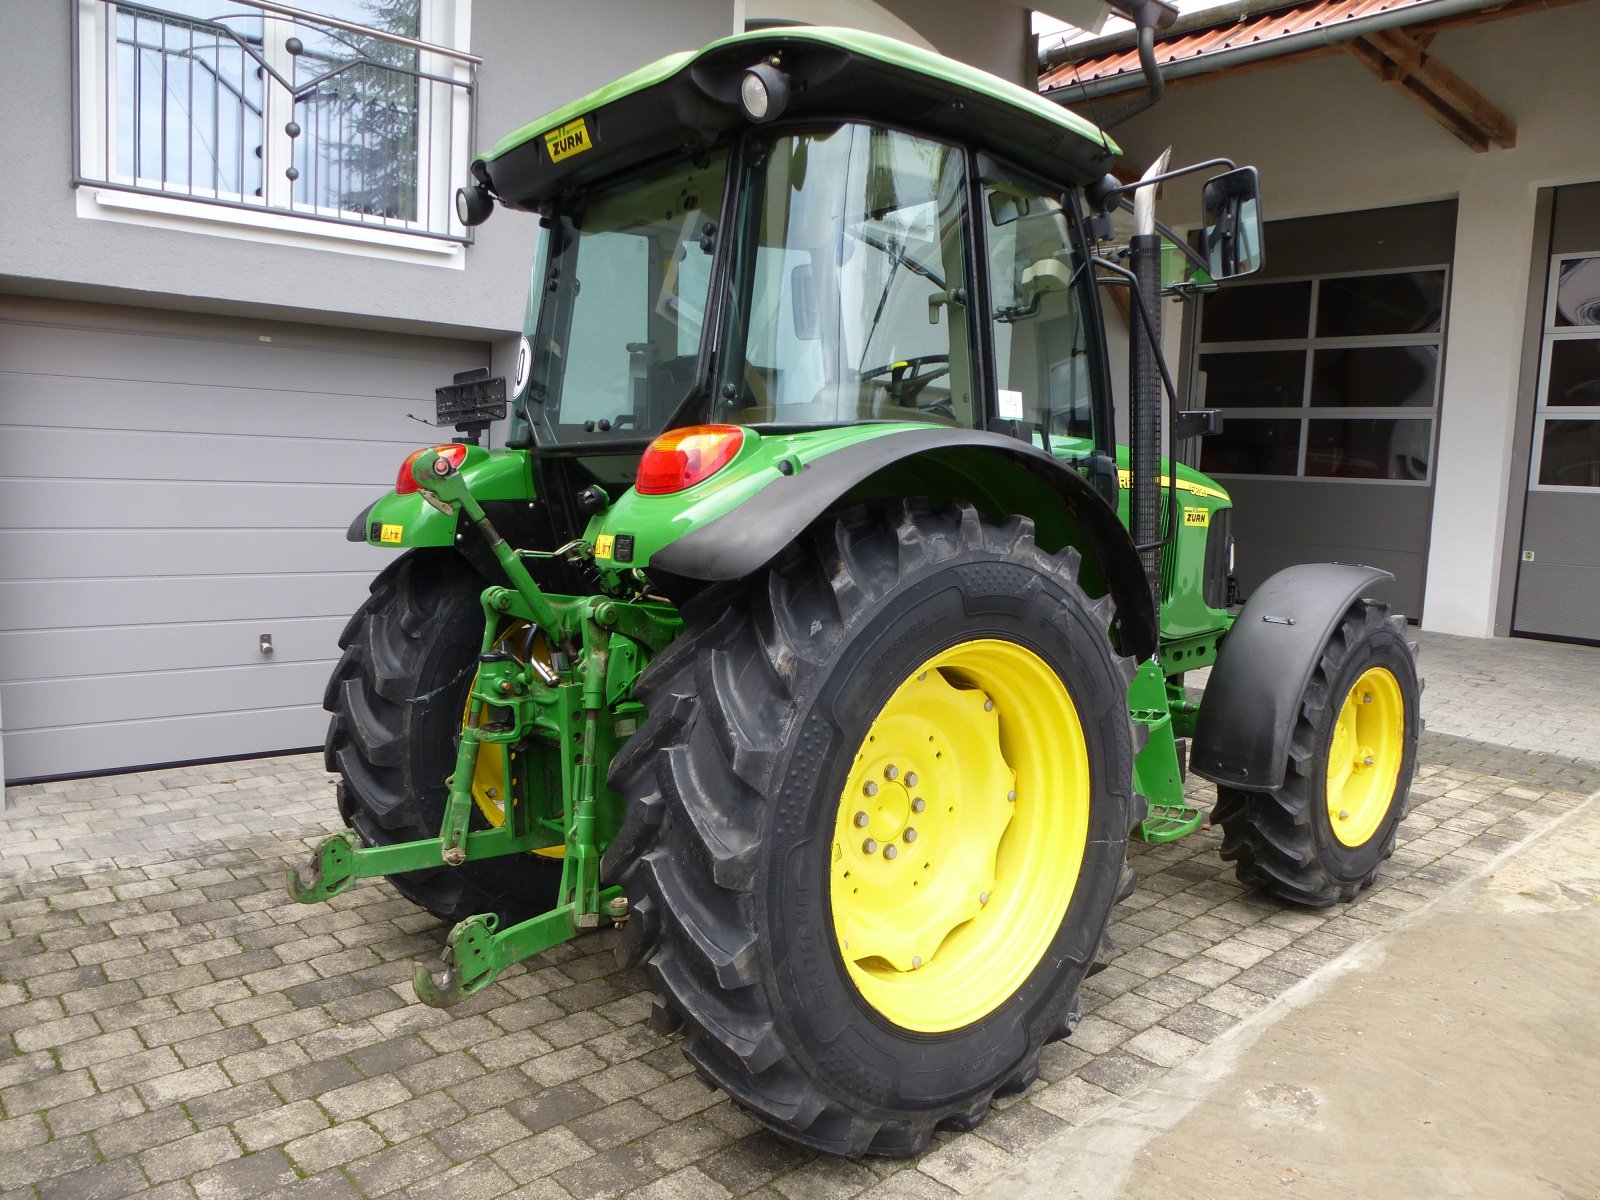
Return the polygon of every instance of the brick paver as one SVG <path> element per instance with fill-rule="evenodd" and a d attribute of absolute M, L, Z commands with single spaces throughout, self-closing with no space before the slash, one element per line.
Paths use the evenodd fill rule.
<path fill-rule="evenodd" d="M 313 755 L 12 788 L 0 820 L 0 1197 L 151 1195 L 155 1197 L 579 1197 L 936 1197 L 972 1189 L 1043 1142 L 1182 1062 L 1331 960 L 1417 908 L 1600 788 L 1600 768 L 1560 740 L 1555 750 L 1531 754 L 1433 731 L 1425 735 L 1411 816 L 1377 886 L 1357 904 L 1318 913 L 1288 908 L 1240 889 L 1218 857 L 1216 831 L 1131 853 L 1142 881 L 1111 927 L 1118 954 L 1083 990 L 1084 1019 L 1072 1038 L 1045 1048 L 1038 1084 L 1003 1101 L 975 1134 L 940 1134 L 919 1161 L 850 1163 L 822 1158 L 775 1140 L 693 1076 L 672 1040 L 648 1029 L 649 994 L 640 974 L 616 969 L 609 930 L 554 949 L 448 1013 L 420 1007 L 409 992 L 411 961 L 435 959 L 445 931 L 379 882 L 362 883 L 324 906 L 294 906 L 282 893 L 283 870 L 332 826 L 330 787 Z"/>

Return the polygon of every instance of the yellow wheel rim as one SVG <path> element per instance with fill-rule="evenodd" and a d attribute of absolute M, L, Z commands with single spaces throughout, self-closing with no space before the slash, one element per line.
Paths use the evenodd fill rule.
<path fill-rule="evenodd" d="M 897 1027 L 934 1034 L 967 1026 L 998 1008 L 1026 982 L 1059 931 L 1077 881 L 1086 845 L 1091 787 L 1083 729 L 1068 691 L 1053 669 L 1032 651 L 1011 642 L 985 639 L 962 643 L 928 659 L 900 684 L 873 721 L 855 756 L 840 798 L 832 850 L 830 897 L 835 934 L 848 974 L 863 999 Z"/>
<path fill-rule="evenodd" d="M 1404 749 L 1404 704 L 1400 684 L 1388 669 L 1374 666 L 1362 674 L 1343 701 L 1330 743 L 1326 791 L 1330 824 L 1337 839 L 1348 848 L 1366 845 L 1385 819 L 1395 795 Z"/>

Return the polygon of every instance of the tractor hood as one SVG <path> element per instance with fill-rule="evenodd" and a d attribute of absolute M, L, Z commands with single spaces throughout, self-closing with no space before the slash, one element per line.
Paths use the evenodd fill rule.
<path fill-rule="evenodd" d="M 508 206 L 532 210 L 558 194 L 672 152 L 706 146 L 752 122 L 740 102 L 741 81 L 754 65 L 779 74 L 787 97 L 770 119 L 871 119 L 986 149 L 1044 178 L 1066 184 L 1086 184 L 1102 178 L 1120 151 L 1107 135 L 1077 115 L 1027 89 L 970 66 L 892 39 L 855 30 L 820 27 L 797 27 L 735 35 L 701 49 L 664 57 L 519 129 L 473 163 L 473 176 Z"/>

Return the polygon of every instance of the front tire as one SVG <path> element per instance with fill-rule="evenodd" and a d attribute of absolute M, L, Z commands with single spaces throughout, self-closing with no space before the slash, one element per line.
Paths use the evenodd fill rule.
<path fill-rule="evenodd" d="M 1223 827 L 1222 859 L 1235 862 L 1239 881 L 1299 904 L 1320 908 L 1351 899 L 1374 882 L 1381 863 L 1393 854 L 1398 826 L 1406 814 L 1418 740 L 1420 686 L 1402 618 L 1390 615 L 1387 606 L 1367 599 L 1354 602 L 1327 642 L 1300 702 L 1283 786 L 1272 792 L 1246 792 L 1220 784 L 1212 820 Z"/>
<path fill-rule="evenodd" d="M 626 888 L 631 908 L 624 953 L 644 964 L 657 989 L 657 1027 L 682 1029 L 684 1051 L 697 1070 L 766 1126 L 801 1144 L 832 1153 L 907 1155 L 926 1147 L 935 1128 L 971 1128 L 985 1116 L 994 1093 L 1030 1084 L 1043 1043 L 1067 1032 L 1124 874 L 1127 833 L 1142 813 L 1131 787 L 1131 733 L 1126 700 L 1132 665 L 1111 652 L 1109 600 L 1090 601 L 1076 584 L 1076 553 L 1043 554 L 1026 520 L 988 526 L 971 510 L 855 510 L 807 535 L 751 580 L 716 588 L 685 606 L 685 632 L 640 681 L 649 720 L 614 763 L 610 784 L 629 800 L 629 815 L 602 864 Z"/>
<path fill-rule="evenodd" d="M 326 689 L 323 706 L 332 714 L 325 746 L 326 770 L 338 774 L 337 797 L 341 817 L 369 847 L 439 837 L 449 775 L 453 772 L 463 714 L 483 634 L 482 580 L 464 559 L 450 550 L 413 550 L 392 561 L 372 582 L 368 599 L 349 621 L 339 640 L 343 654 Z M 387 877 L 403 897 L 451 923 L 476 913 L 493 913 L 510 921 L 553 908 L 559 891 L 560 862 L 532 855 L 513 855 Z M 485 829 L 490 823 L 475 805 L 471 827 Z"/>

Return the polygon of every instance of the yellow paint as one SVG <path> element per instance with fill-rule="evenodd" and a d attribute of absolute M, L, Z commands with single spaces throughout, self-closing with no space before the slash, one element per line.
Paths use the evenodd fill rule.
<path fill-rule="evenodd" d="M 1181 478 L 1178 479 L 1177 490 L 1197 496 L 1217 499 L 1226 502 L 1230 501 L 1229 495 L 1224 491 Z M 1119 487 L 1125 491 L 1131 486 L 1131 472 L 1127 470 L 1118 470 Z M 1170 479 L 1164 476 L 1159 479 L 1159 487 L 1170 487 Z"/>
<path fill-rule="evenodd" d="M 1210 510 L 1202 508 L 1185 508 L 1183 510 L 1183 522 L 1185 526 L 1200 527 L 1209 527 Z"/>
<path fill-rule="evenodd" d="M 900 684 L 868 727 L 842 790 L 835 826 L 830 876 L 830 901 L 837 944 L 851 980 L 866 1003 L 898 1027 L 928 1033 L 958 1030 L 1004 1005 L 1034 972 L 1061 926 L 1078 878 L 1087 840 L 1091 784 L 1083 731 L 1070 695 L 1054 670 L 1033 652 L 1012 642 L 983 638 L 961 643 L 927 660 Z"/>
<path fill-rule="evenodd" d="M 403 526 L 394 524 L 382 524 L 380 530 L 379 543 L 398 544 L 402 542 L 404 533 Z"/>
<path fill-rule="evenodd" d="M 589 150 L 593 147 L 585 119 L 580 117 L 544 134 L 544 139 L 550 160 L 555 163 Z"/>
<path fill-rule="evenodd" d="M 614 544 L 614 535 L 604 533 L 598 535 L 595 542 L 594 554 L 597 559 L 603 558 L 608 559 L 613 558 Z"/>
<path fill-rule="evenodd" d="M 1360 676 L 1342 704 L 1329 746 L 1326 790 L 1329 821 L 1336 838 L 1347 847 L 1360 847 L 1369 841 L 1380 827 L 1393 804 L 1404 750 L 1404 702 L 1398 681 L 1386 667 L 1372 667 Z"/>

